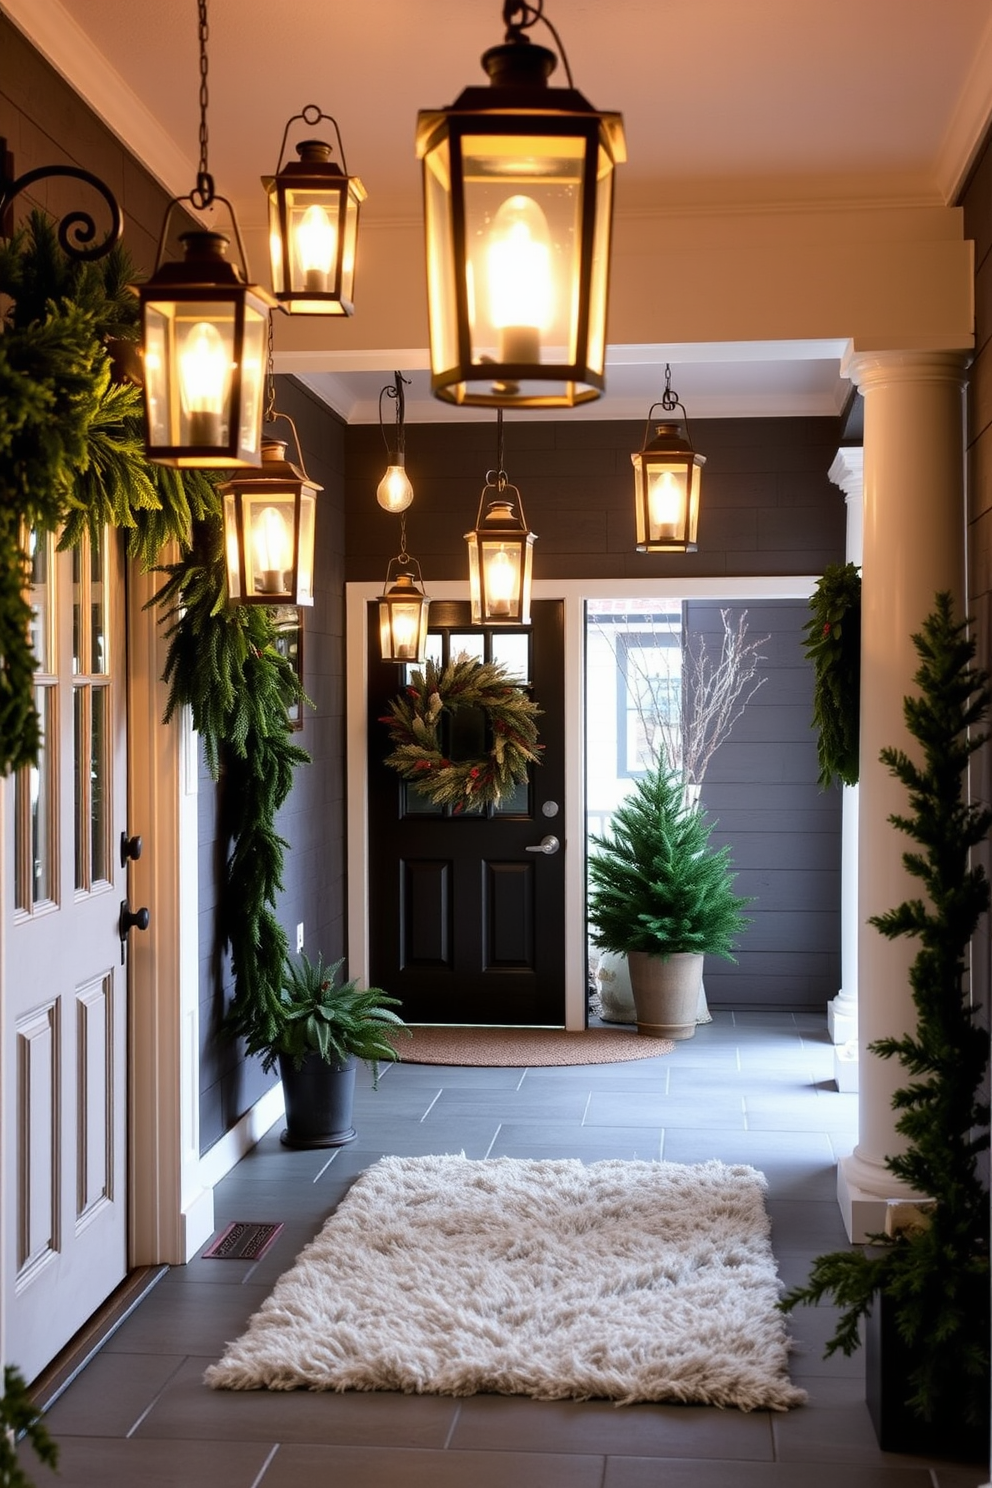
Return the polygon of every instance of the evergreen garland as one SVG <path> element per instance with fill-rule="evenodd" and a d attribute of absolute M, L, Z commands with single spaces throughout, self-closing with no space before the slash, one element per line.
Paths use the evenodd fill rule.
<path fill-rule="evenodd" d="M 682 774 L 659 767 L 635 781 L 634 790 L 614 812 L 606 835 L 590 837 L 588 913 L 596 946 L 621 955 L 636 951 L 665 957 L 677 953 L 711 953 L 732 961 L 733 940 L 749 923 L 742 910 L 751 901 L 733 893 L 729 846 L 716 850 L 708 846 L 712 827 L 699 809 L 685 807 Z"/>
<path fill-rule="evenodd" d="M 859 774 L 860 667 L 861 624 L 861 577 L 856 564 L 829 565 L 822 575 L 808 604 L 812 615 L 805 625 L 804 651 L 814 668 L 813 726 L 816 730 L 820 786 L 826 789 L 835 776 L 846 785 L 857 785 Z"/>
<path fill-rule="evenodd" d="M 18 1458 L 17 1443 L 21 1435 L 26 1436 L 39 1460 L 53 1470 L 57 1469 L 58 1447 L 48 1433 L 32 1400 L 24 1378 L 15 1367 L 8 1365 L 4 1367 L 4 1387 L 0 1402 L 0 1488 L 31 1488 L 31 1482 Z"/>
<path fill-rule="evenodd" d="M 291 790 L 294 768 L 309 757 L 289 740 L 288 706 L 304 697 L 292 666 L 274 649 L 272 620 L 264 607 L 227 605 L 220 498 L 208 472 L 174 470 L 146 462 L 141 393 L 116 378 L 108 341 L 138 339 L 139 305 L 128 287 L 135 277 L 128 255 L 119 247 L 99 263 L 77 263 L 62 252 L 50 220 L 36 212 L 26 227 L 0 243 L 0 292 L 8 301 L 0 340 L 0 775 L 35 762 L 41 740 L 34 700 L 35 659 L 29 647 L 29 557 L 24 548 L 29 530 L 59 531 L 63 550 L 109 524 L 126 532 L 128 553 L 147 570 L 154 568 L 164 543 L 176 541 L 181 553 L 158 596 L 168 628 L 166 723 L 179 705 L 188 704 L 214 777 L 226 770 L 226 825 L 232 844 L 221 916 L 231 946 L 236 987 L 229 1026 L 247 1037 L 250 1052 L 265 1048 L 273 1035 L 287 948 L 285 935 L 273 913 L 287 844 L 274 832 L 274 817 Z"/>
<path fill-rule="evenodd" d="M 891 1172 L 934 1201 L 928 1225 L 893 1236 L 871 1236 L 875 1254 L 857 1250 L 828 1254 L 815 1260 L 808 1284 L 791 1291 L 781 1304 L 786 1310 L 830 1296 L 844 1310 L 826 1353 L 852 1353 L 858 1344 L 858 1323 L 882 1292 L 892 1301 L 900 1340 L 913 1354 L 911 1407 L 927 1421 L 945 1412 L 948 1422 L 979 1423 L 987 1419 L 989 1404 L 989 1205 L 977 1162 L 989 1144 L 989 1107 L 981 1095 L 988 1054 L 988 1036 L 977 1026 L 963 986 L 967 950 L 990 897 L 984 869 L 968 866 L 970 850 L 982 842 L 992 825 L 992 810 L 963 801 L 964 772 L 971 754 L 986 742 L 989 734 L 974 732 L 992 699 L 987 674 L 970 666 L 976 650 L 965 623 L 954 623 L 950 595 L 938 594 L 935 609 L 913 640 L 921 662 L 914 679 L 921 692 L 903 704 L 907 728 L 922 748 L 922 768 L 899 749 L 883 749 L 881 759 L 908 790 L 911 813 L 889 818 L 922 849 L 904 854 L 905 868 L 924 885 L 928 901 L 912 899 L 870 921 L 886 937 L 914 936 L 921 944 L 909 974 L 918 1024 L 912 1034 L 877 1041 L 869 1048 L 883 1058 L 897 1058 L 913 1078 L 893 1095 L 897 1129 L 908 1141 L 907 1151 L 886 1161 Z"/>

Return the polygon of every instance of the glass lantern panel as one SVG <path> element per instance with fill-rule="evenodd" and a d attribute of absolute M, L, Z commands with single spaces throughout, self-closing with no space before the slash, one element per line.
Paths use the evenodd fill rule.
<path fill-rule="evenodd" d="M 598 168 L 596 188 L 597 201 L 590 280 L 588 355 L 587 365 L 594 373 L 603 374 L 605 366 L 605 351 L 610 241 L 613 185 L 613 163 L 601 145 L 598 152 Z"/>
<path fill-rule="evenodd" d="M 467 135 L 462 141 L 467 283 L 472 363 L 572 363 L 576 356 L 580 268 L 583 170 L 586 147 L 585 137 L 493 135 Z"/>
<path fill-rule="evenodd" d="M 340 280 L 340 299 L 345 305 L 352 306 L 354 299 L 354 288 L 359 208 L 359 199 L 349 190 L 345 202 L 344 236 L 341 259 Z"/>
<path fill-rule="evenodd" d="M 519 614 L 521 591 L 521 544 L 484 539 L 481 544 L 484 582 L 484 594 L 483 599 L 484 619 L 495 621 L 515 620 Z"/>
<path fill-rule="evenodd" d="M 652 457 L 644 460 L 644 470 L 648 540 L 652 542 L 684 541 L 687 507 L 687 462 L 685 457 L 676 456 L 669 460 Z"/>
<path fill-rule="evenodd" d="M 303 488 L 300 498 L 300 510 L 295 603 L 299 605 L 312 605 L 314 601 L 314 579 L 313 575 L 315 543 L 315 515 L 316 503 L 314 491 Z"/>
<path fill-rule="evenodd" d="M 262 313 L 248 301 L 245 308 L 244 334 L 242 350 L 241 383 L 241 414 L 239 426 L 238 452 L 242 460 L 260 463 L 263 393 L 267 356 L 268 313 Z"/>
<path fill-rule="evenodd" d="M 424 156 L 424 195 L 431 354 L 432 372 L 439 374 L 456 366 L 459 360 L 453 243 L 450 154 L 449 139 L 445 137 Z"/>
<path fill-rule="evenodd" d="M 229 601 L 239 600 L 242 595 L 240 549 L 237 521 L 237 501 L 232 491 L 224 495 L 223 509 L 228 591 Z"/>
<path fill-rule="evenodd" d="M 235 361 L 236 331 L 235 307 L 231 302 L 218 300 L 174 301 L 164 300 L 146 302 L 146 395 L 150 446 L 217 447 L 228 444 L 231 412 L 232 371 Z"/>
<path fill-rule="evenodd" d="M 291 592 L 296 505 L 295 492 L 243 490 L 241 495 L 246 597 L 270 597 L 272 603 L 293 602 Z"/>
<path fill-rule="evenodd" d="M 419 600 L 411 602 L 399 600 L 380 601 L 380 631 L 382 647 L 381 654 L 395 661 L 414 662 L 418 659 L 418 650 L 421 638 L 421 604 Z"/>
<path fill-rule="evenodd" d="M 294 293 L 333 294 L 339 291 L 338 277 L 340 241 L 341 193 L 335 189 L 287 188 L 285 193 L 287 222 L 291 247 L 290 286 Z"/>
<path fill-rule="evenodd" d="M 289 286 L 287 282 L 286 267 L 282 249 L 282 224 L 279 193 L 274 184 L 268 193 L 269 223 L 269 247 L 271 274 L 273 291 L 277 296 L 288 292 Z"/>

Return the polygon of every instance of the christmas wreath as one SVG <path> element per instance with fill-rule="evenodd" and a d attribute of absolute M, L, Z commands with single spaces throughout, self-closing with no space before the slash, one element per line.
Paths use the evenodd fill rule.
<path fill-rule="evenodd" d="M 414 671 L 412 682 L 390 703 L 390 714 L 379 721 L 388 725 L 395 748 L 384 761 L 435 805 L 451 805 L 455 813 L 483 811 L 488 805 L 497 805 L 519 783 L 526 782 L 528 764 L 541 762 L 535 718 L 542 712 L 502 666 L 461 656 L 441 668 L 428 659 L 424 672 Z M 486 716 L 491 746 L 486 755 L 458 761 L 448 758 L 440 746 L 442 718 L 464 707 L 480 708 Z"/>
<path fill-rule="evenodd" d="M 859 773 L 859 705 L 861 617 L 861 576 L 856 564 L 827 566 L 810 600 L 810 619 L 805 623 L 804 653 L 814 666 L 813 726 L 818 733 L 819 784 L 826 789 L 835 775 L 846 785 L 857 784 Z"/>

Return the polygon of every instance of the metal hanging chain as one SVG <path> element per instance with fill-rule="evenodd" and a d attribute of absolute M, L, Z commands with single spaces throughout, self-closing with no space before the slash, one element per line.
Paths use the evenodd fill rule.
<path fill-rule="evenodd" d="M 397 557 L 396 562 L 400 564 L 408 564 L 410 560 L 406 545 L 406 512 L 405 510 L 400 513 L 400 551 Z"/>
<path fill-rule="evenodd" d="M 533 5 L 527 0 L 504 0 L 503 19 L 506 26 L 506 40 L 519 42 L 527 39 L 522 36 L 523 31 L 531 28 L 540 20 L 549 30 L 557 47 L 567 78 L 569 88 L 574 88 L 574 84 L 568 58 L 557 30 L 544 14 L 544 0 L 537 0 Z M 519 19 L 513 20 L 516 15 Z"/>
<path fill-rule="evenodd" d="M 497 448 L 496 483 L 498 491 L 502 493 L 506 486 L 507 482 L 504 460 L 505 447 L 504 442 L 503 410 L 500 406 L 497 410 Z"/>
<path fill-rule="evenodd" d="M 394 371 L 394 383 L 385 386 L 381 389 L 379 397 L 379 415 L 380 429 L 388 456 L 393 454 L 386 433 L 382 410 L 382 399 L 387 396 L 395 400 L 396 407 L 395 417 L 396 429 L 395 452 L 397 456 L 405 454 L 405 397 L 402 384 L 411 385 L 410 379 L 405 379 L 399 371 Z"/>
<path fill-rule="evenodd" d="M 672 390 L 671 385 L 671 365 L 666 363 L 666 367 L 665 371 L 666 381 L 665 388 L 661 400 L 661 405 L 666 411 L 671 412 L 681 406 L 677 393 Z"/>
<path fill-rule="evenodd" d="M 207 117 L 209 100 L 208 83 L 208 63 L 207 44 L 209 37 L 209 29 L 207 11 L 207 0 L 198 0 L 198 14 L 199 70 L 200 76 L 199 99 L 200 118 L 199 129 L 200 157 L 195 189 L 190 193 L 190 201 L 197 210 L 204 210 L 213 203 L 215 195 L 214 181 L 209 171 L 208 160 L 208 126 Z"/>
<path fill-rule="evenodd" d="M 267 344 L 266 394 L 263 423 L 270 424 L 278 417 L 275 406 L 274 355 L 274 338 L 273 317 L 270 312 L 268 317 Z"/>

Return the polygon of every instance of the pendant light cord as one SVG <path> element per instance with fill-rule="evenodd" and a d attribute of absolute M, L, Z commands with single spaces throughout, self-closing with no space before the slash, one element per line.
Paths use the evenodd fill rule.
<path fill-rule="evenodd" d="M 215 196 L 214 182 L 208 167 L 208 107 L 209 101 L 207 44 L 209 37 L 209 28 L 207 10 L 207 0 L 198 0 L 198 29 L 200 86 L 199 91 L 199 108 L 200 112 L 199 135 L 200 156 L 195 188 L 190 194 L 190 201 L 197 210 L 205 210 L 213 203 Z"/>
<path fill-rule="evenodd" d="M 385 386 L 381 389 L 379 397 L 379 418 L 380 428 L 387 454 L 391 456 L 393 452 L 386 434 L 385 424 L 383 419 L 382 400 L 387 396 L 393 399 L 396 405 L 395 418 L 396 431 L 395 442 L 395 455 L 405 455 L 405 397 L 402 384 L 411 385 L 410 379 L 405 379 L 399 371 L 394 371 L 394 382 Z M 396 463 L 404 463 L 398 459 Z"/>
<path fill-rule="evenodd" d="M 496 485 L 500 494 L 505 489 L 507 482 L 507 476 L 505 471 L 504 458 L 505 451 L 504 442 L 503 410 L 501 406 L 497 410 L 497 448 Z"/>

